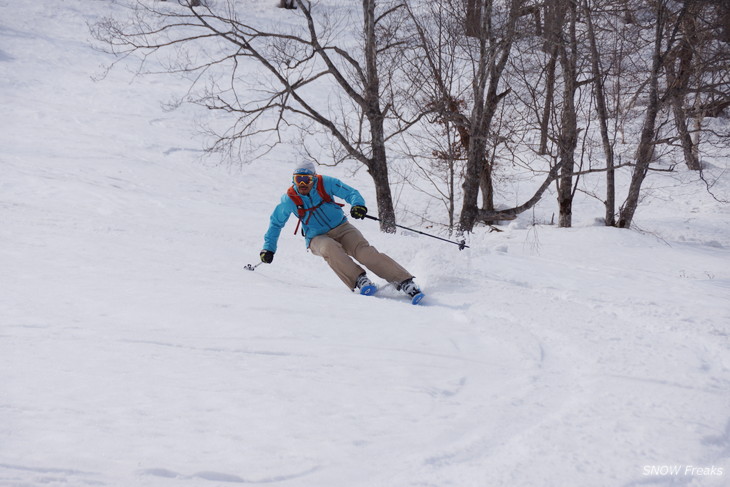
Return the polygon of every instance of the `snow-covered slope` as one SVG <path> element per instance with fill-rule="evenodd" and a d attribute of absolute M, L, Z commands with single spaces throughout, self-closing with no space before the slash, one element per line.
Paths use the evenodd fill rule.
<path fill-rule="evenodd" d="M 291 166 L 286 148 L 240 170 L 200 163 L 191 107 L 165 113 L 158 104 L 186 85 L 172 78 L 138 78 L 118 69 L 101 83 L 90 79 L 108 59 L 88 46 L 86 23 L 118 7 L 116 3 L 82 0 L 15 2 L 0 0 L 0 307 L 0 486 L 83 485 L 179 487 L 258 483 L 303 487 L 729 485 L 730 467 L 730 210 L 709 197 L 689 175 L 681 186 L 669 176 L 651 176 L 652 198 L 636 218 L 647 234 L 590 225 L 597 212 L 584 211 L 573 230 L 529 225 L 532 215 L 490 234 L 483 229 L 472 235 L 467 250 L 418 235 L 382 235 L 373 221 L 356 222 L 373 243 L 413 272 L 428 294 L 427 304 L 416 308 L 387 288 L 377 298 L 350 294 L 320 259 L 306 252 L 291 223 L 283 233 L 274 263 L 249 272 L 242 267 L 257 260 L 268 215 L 288 183 Z M 326 173 L 345 178 L 374 202 L 372 184 L 365 173 L 336 168 Z M 547 198 L 536 211 L 547 220 L 555 202 Z M 711 161 L 719 173 L 728 162 L 726 153 Z M 714 190 L 727 194 L 728 182 L 723 179 Z"/>

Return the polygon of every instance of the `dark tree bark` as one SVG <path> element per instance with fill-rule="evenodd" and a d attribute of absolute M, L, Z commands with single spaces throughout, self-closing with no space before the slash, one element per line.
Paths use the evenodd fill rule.
<path fill-rule="evenodd" d="M 546 71 L 545 100 L 543 108 L 542 116 L 540 120 L 540 144 L 538 153 L 541 155 L 548 155 L 549 128 L 551 115 L 553 110 L 555 87 L 555 76 L 558 54 L 557 45 L 551 45 L 550 58 L 546 67 Z"/>
<path fill-rule="evenodd" d="M 694 18 L 698 12 L 697 3 L 690 2 L 680 14 L 682 18 L 679 23 L 682 34 L 675 49 L 669 55 L 666 63 L 667 81 L 669 86 L 668 95 L 674 117 L 675 125 L 687 167 L 691 170 L 699 171 L 701 167 L 688 126 L 685 105 L 690 86 L 690 79 L 693 68 L 693 51 L 697 46 L 697 38 Z"/>
<path fill-rule="evenodd" d="M 575 152 L 578 141 L 578 132 L 575 99 L 578 83 L 577 63 L 578 51 L 576 35 L 576 25 L 577 11 L 575 3 L 571 0 L 555 0 L 548 4 L 552 13 L 551 37 L 547 40 L 555 45 L 561 67 L 563 91 L 559 131 L 557 135 L 558 164 L 560 168 L 560 175 L 558 183 L 559 227 L 572 227 L 572 207 L 574 190 L 573 185 L 575 161 Z"/>
<path fill-rule="evenodd" d="M 467 36 L 477 38 L 481 37 L 483 30 L 482 21 L 483 11 L 485 7 L 484 0 L 467 0 L 466 11 L 465 31 Z"/>
<path fill-rule="evenodd" d="M 395 232 L 395 216 L 388 176 L 388 167 L 385 140 L 384 115 L 380 105 L 380 78 L 378 72 L 378 54 L 377 50 L 375 0 L 363 0 L 363 7 L 365 23 L 365 65 L 364 114 L 369 123 L 372 154 L 366 164 L 375 184 L 381 230 L 391 233 Z"/>
<path fill-rule="evenodd" d="M 601 138 L 606 164 L 606 188 L 605 213 L 605 225 L 610 226 L 615 226 L 616 203 L 615 198 L 616 194 L 615 181 L 615 166 L 613 145 L 610 138 L 608 123 L 609 118 L 604 87 L 604 79 L 606 75 L 602 67 L 600 52 L 598 48 L 591 10 L 587 1 L 583 1 L 584 13 L 587 26 L 590 49 L 594 91 L 594 98 L 596 102 L 596 109 L 598 116 Z"/>
<path fill-rule="evenodd" d="M 472 83 L 474 105 L 469 118 L 469 143 L 463 188 L 463 201 L 459 224 L 459 232 L 471 232 L 479 217 L 478 196 L 485 166 L 488 162 L 487 155 L 487 139 L 491 129 L 491 125 L 499 103 L 509 92 L 498 93 L 499 83 L 507 63 L 515 36 L 515 28 L 524 0 L 510 0 L 504 25 L 500 28 L 499 37 L 492 30 L 491 18 L 493 14 L 491 2 L 485 2 L 481 15 L 481 31 L 475 76 Z"/>
<path fill-rule="evenodd" d="M 666 13 L 661 0 L 657 4 L 657 15 L 654 44 L 652 59 L 652 66 L 648 81 L 649 91 L 645 116 L 635 160 L 635 164 L 627 197 L 620 210 L 618 224 L 618 228 L 629 228 L 632 224 L 635 213 L 639 203 L 642 185 L 654 156 L 656 136 L 656 122 L 661 106 L 661 101 L 659 97 L 659 78 L 663 63 L 662 54 L 662 42 L 665 29 Z"/>

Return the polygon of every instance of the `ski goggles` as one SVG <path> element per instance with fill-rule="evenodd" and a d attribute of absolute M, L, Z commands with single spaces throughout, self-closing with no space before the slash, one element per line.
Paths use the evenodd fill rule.
<path fill-rule="evenodd" d="M 314 179 L 314 175 L 302 174 L 295 174 L 294 177 L 294 182 L 298 185 L 307 185 L 312 183 Z"/>

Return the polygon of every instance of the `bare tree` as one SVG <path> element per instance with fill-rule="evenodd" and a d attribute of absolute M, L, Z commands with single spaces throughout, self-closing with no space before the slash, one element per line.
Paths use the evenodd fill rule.
<path fill-rule="evenodd" d="M 703 135 L 714 135 L 703 128 L 703 117 L 716 117 L 730 106 L 730 72 L 727 68 L 730 63 L 730 43 L 726 39 L 727 25 L 722 24 L 723 14 L 727 22 L 730 5 L 712 1 L 688 0 L 677 14 L 677 41 L 673 49 L 668 52 L 665 67 L 668 88 L 666 96 L 671 107 L 678 141 L 687 167 L 692 170 L 701 171 L 700 152 L 700 142 Z"/>
<path fill-rule="evenodd" d="M 593 20 L 594 11 L 589 0 L 583 0 L 583 12 L 586 22 L 587 34 L 590 50 L 590 55 L 595 104 L 598 117 L 601 139 L 604 155 L 606 159 L 606 174 L 605 225 L 610 226 L 615 226 L 615 164 L 613 140 L 609 132 L 609 113 L 607 105 L 607 97 L 604 87 L 604 83 L 607 73 L 603 65 L 601 53 L 598 47 L 597 35 Z"/>
<path fill-rule="evenodd" d="M 518 98 L 522 95 L 510 89 L 500 92 L 498 87 L 502 82 L 511 88 L 515 72 L 510 73 L 511 79 L 504 80 L 512 45 L 521 39 L 516 26 L 518 18 L 528 15 L 536 22 L 531 35 L 543 35 L 541 16 L 520 2 L 508 2 L 504 4 L 483 3 L 481 13 L 490 16 L 490 20 L 484 19 L 479 34 L 481 38 L 466 38 L 464 34 L 464 17 L 468 25 L 473 19 L 459 7 L 460 1 L 432 3 L 420 17 L 410 10 L 419 43 L 421 65 L 415 60 L 412 68 L 425 80 L 421 86 L 424 103 L 433 115 L 428 119 L 446 129 L 440 134 L 447 139 L 434 153 L 448 162 L 455 157 L 466 162 L 462 196 L 464 201 L 458 228 L 467 232 L 469 218 L 473 218 L 470 224 L 511 219 L 534 206 L 560 174 L 561 162 L 555 162 L 534 194 L 518 205 L 510 208 L 495 209 L 493 198 L 495 194 L 492 178 L 495 162 L 500 158 L 514 161 L 516 155 L 510 152 L 510 146 L 522 143 L 515 123 L 526 124 L 524 119 L 515 120 L 497 119 L 496 115 L 502 111 L 499 107 L 513 94 Z M 535 77 L 522 72 L 526 89 Z M 477 194 L 482 191 L 482 208 L 477 208 Z M 473 34 L 477 33 L 472 25 L 466 32 Z M 514 68 L 519 56 L 511 61 Z M 501 150 L 507 151 L 500 157 L 497 152 Z M 454 59 L 467 60 L 460 63 Z"/>
<path fill-rule="evenodd" d="M 466 107 L 464 88 L 467 76 L 464 66 L 457 61 L 463 57 L 464 42 L 463 5 L 458 2 L 444 1 L 407 5 L 409 20 L 408 29 L 404 34 L 414 40 L 414 48 L 406 51 L 408 84 L 415 110 L 426 115 L 419 131 L 413 131 L 403 142 L 405 155 L 417 169 L 415 176 L 404 178 L 411 186 L 440 200 L 446 206 L 450 230 L 454 227 L 459 192 L 458 187 L 462 181 L 468 143 L 468 118 L 463 112 Z M 406 167 L 405 171 L 413 172 Z"/>
<path fill-rule="evenodd" d="M 657 121 L 660 111 L 665 103 L 664 98 L 660 92 L 660 78 L 666 62 L 668 52 L 673 48 L 678 33 L 677 17 L 672 15 L 668 5 L 669 0 L 658 0 L 655 5 L 654 16 L 654 32 L 651 62 L 651 66 L 646 83 L 648 87 L 646 109 L 627 197 L 620 210 L 618 224 L 619 228 L 630 228 L 635 212 L 639 204 L 642 185 L 654 159 L 657 140 Z"/>
<path fill-rule="evenodd" d="M 489 0 L 471 0 L 466 5 L 460 0 L 448 0 L 431 5 L 431 11 L 420 17 L 410 8 L 411 17 L 416 29 L 422 61 L 427 68 L 423 71 L 426 103 L 430 111 L 437 114 L 436 119 L 441 123 L 447 122 L 456 130 L 461 148 L 466 159 L 459 227 L 462 232 L 471 231 L 479 218 L 478 196 L 481 188 L 488 213 L 493 211 L 491 168 L 487 151 L 491 124 L 500 102 L 510 91 L 500 91 L 500 81 L 506 65 L 514 39 L 515 26 L 523 0 L 509 0 L 504 8 Z M 453 61 L 444 60 L 444 51 L 433 44 L 434 36 L 429 33 L 433 20 L 438 17 L 442 9 L 447 9 L 453 18 L 445 20 L 451 24 L 445 31 L 450 38 L 445 44 L 459 44 L 459 52 L 466 61 L 463 71 L 460 66 L 455 69 Z M 465 77 L 466 83 L 461 84 L 452 82 L 456 77 Z M 442 28 L 442 23 L 437 23 L 436 28 Z"/>
<path fill-rule="evenodd" d="M 560 38 L 565 18 L 565 14 L 564 9 L 555 8 L 555 2 L 547 2 L 543 7 L 545 11 L 545 51 L 549 53 L 549 60 L 545 68 L 545 94 L 542 115 L 540 119 L 540 138 L 539 155 L 548 155 L 548 143 L 550 122 L 554 107 L 556 76 L 556 68 L 559 54 Z"/>
<path fill-rule="evenodd" d="M 361 25 L 351 25 L 350 32 L 360 30 L 362 36 L 354 38 L 350 50 L 338 45 L 333 32 L 335 21 L 307 0 L 294 0 L 297 8 L 293 24 L 278 29 L 273 26 L 253 25 L 243 19 L 235 2 L 231 0 L 195 8 L 188 0 L 180 0 L 180 8 L 157 8 L 138 1 L 133 20 L 128 23 L 109 18 L 91 27 L 93 35 L 108 45 L 114 53 L 122 55 L 139 54 L 142 59 L 165 50 L 176 56 L 167 71 L 193 75 L 196 84 L 218 69 L 218 77 L 206 83 L 202 94 L 193 100 L 210 109 L 223 111 L 233 116 L 234 124 L 227 132 L 218 135 L 210 150 L 234 151 L 234 147 L 255 135 L 258 142 L 264 133 L 274 134 L 274 144 L 281 142 L 281 132 L 291 126 L 305 135 L 316 129 L 326 135 L 342 150 L 342 158 L 352 158 L 364 164 L 374 181 L 382 231 L 394 231 L 395 217 L 389 181 L 386 148 L 387 139 L 408 128 L 408 123 L 397 108 L 397 93 L 389 79 L 396 71 L 393 60 L 397 58 L 394 25 L 401 4 L 390 1 L 362 0 L 360 13 Z M 269 74 L 266 86 L 252 86 L 246 67 L 251 61 Z M 216 49 L 209 49 L 203 59 L 197 52 L 192 55 L 180 50 L 211 41 L 216 43 Z M 322 103 L 321 92 L 335 87 L 335 96 Z M 384 80 L 379 70 L 382 59 L 391 60 Z M 388 124 L 388 119 L 397 119 L 398 123 Z"/>
<path fill-rule="evenodd" d="M 686 9 L 680 13 L 681 17 L 678 21 L 679 38 L 674 48 L 669 51 L 665 63 L 665 68 L 669 87 L 666 95 L 672 108 L 677 135 L 681 146 L 687 167 L 692 170 L 700 170 L 700 163 L 687 122 L 687 115 L 685 109 L 685 101 L 689 91 L 694 59 L 694 50 L 699 46 L 696 46 L 697 33 L 696 18 L 699 12 L 699 2 L 687 2 Z"/>
<path fill-rule="evenodd" d="M 571 0 L 555 0 L 548 4 L 554 25 L 549 31 L 551 35 L 549 42 L 556 44 L 562 72 L 562 83 L 563 89 L 561 103 L 561 112 L 559 130 L 557 135 L 558 163 L 560 167 L 560 176 L 558 180 L 559 227 L 572 227 L 572 205 L 574 193 L 573 183 L 575 167 L 575 153 L 578 142 L 578 136 L 577 113 L 575 103 L 576 94 L 578 89 L 578 43 L 576 35 L 577 7 L 576 3 Z"/>
<path fill-rule="evenodd" d="M 484 172 L 492 169 L 487 166 L 486 148 L 492 121 L 500 101 L 507 95 L 509 91 L 500 91 L 500 81 L 510 55 L 511 49 L 515 39 L 515 28 L 524 0 L 509 0 L 505 10 L 497 10 L 492 0 L 482 0 L 479 36 L 474 47 L 472 61 L 473 71 L 471 100 L 473 104 L 469 118 L 469 140 L 467 162 L 463 187 L 463 201 L 459 224 L 460 231 L 467 232 L 472 230 L 479 217 L 478 196 Z"/>
<path fill-rule="evenodd" d="M 120 56 L 139 55 L 142 64 L 167 52 L 172 60 L 163 70 L 191 77 L 191 88 L 185 99 L 226 114 L 232 125 L 217 133 L 210 149 L 241 157 L 247 142 L 265 150 L 297 134 L 303 153 L 332 165 L 349 158 L 360 162 L 374 180 L 382 230 L 394 231 L 395 209 L 390 187 L 391 151 L 397 140 L 419 174 L 448 211 L 449 226 L 467 233 L 478 223 L 509 219 L 535 205 L 551 185 L 557 185 L 561 227 L 572 225 L 573 198 L 582 178 L 584 157 L 578 146 L 603 147 L 605 167 L 589 167 L 588 172 L 606 171 L 606 224 L 613 224 L 616 211 L 614 174 L 625 158 L 633 167 L 631 184 L 616 225 L 630 227 L 646 175 L 668 154 L 673 165 L 680 154 L 692 169 L 699 167 L 699 144 L 727 140 L 702 124 L 705 117 L 717 116 L 730 107 L 727 30 L 720 19 L 729 11 L 723 0 L 585 0 L 579 5 L 576 0 L 366 0 L 341 6 L 347 17 L 335 17 L 332 9 L 304 0 L 282 0 L 276 4 L 284 8 L 295 6 L 278 24 L 265 24 L 244 14 L 241 0 L 138 2 L 131 22 L 107 19 L 93 26 L 92 33 Z M 533 195 L 509 208 L 495 209 L 495 177 L 504 177 L 512 164 L 545 177 Z M 330 154 L 323 154 L 322 136 L 327 138 Z M 583 96 L 587 85 L 592 86 L 592 98 Z M 631 156 L 620 144 L 637 149 Z M 422 120 L 418 133 L 407 132 Z M 596 113 L 599 129 L 591 128 Z M 530 149 L 536 157 L 522 157 Z M 618 46 L 611 51 L 607 38 Z"/>

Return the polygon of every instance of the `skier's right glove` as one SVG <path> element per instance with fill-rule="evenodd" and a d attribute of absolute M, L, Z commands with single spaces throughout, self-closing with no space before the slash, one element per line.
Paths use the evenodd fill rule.
<path fill-rule="evenodd" d="M 271 264 L 273 260 L 274 256 L 274 252 L 267 250 L 262 250 L 260 253 L 260 258 L 263 263 Z"/>
<path fill-rule="evenodd" d="M 357 205 L 352 207 L 350 212 L 352 217 L 356 219 L 364 219 L 368 211 L 366 207 L 361 205 Z"/>

